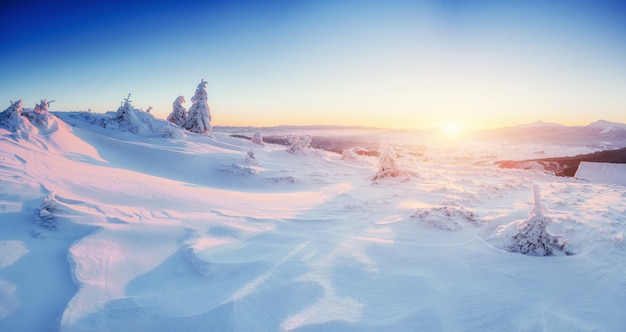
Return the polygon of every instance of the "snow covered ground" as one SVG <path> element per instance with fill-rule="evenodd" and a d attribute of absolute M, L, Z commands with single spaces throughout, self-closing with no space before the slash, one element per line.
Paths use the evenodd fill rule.
<path fill-rule="evenodd" d="M 183 132 L 157 120 L 135 133 L 97 124 L 92 116 L 59 112 L 60 118 L 49 114 L 46 127 L 37 127 L 25 122 L 17 132 L 0 128 L 0 331 L 612 331 L 621 331 L 626 325 L 626 248 L 626 187 L 557 177 L 537 171 L 500 169 L 488 163 L 514 154 L 521 160 L 538 151 L 545 154 L 572 152 L 553 145 L 511 146 L 452 143 L 434 146 L 418 141 L 390 141 L 399 155 L 397 163 L 409 176 L 371 182 L 378 169 L 378 158 L 355 155 L 344 160 L 340 154 L 309 148 L 292 155 L 281 145 L 258 145 L 216 130 L 211 137 Z M 534 257 L 506 251 L 513 226 L 526 219 L 533 208 L 533 185 L 540 187 L 546 214 L 553 221 L 548 230 L 566 240 L 571 256 Z"/>
<path fill-rule="evenodd" d="M 594 182 L 599 183 L 616 184 L 626 186 L 626 164 L 609 163 L 589 162 L 582 161 L 576 173 L 575 177 L 588 180 Z"/>

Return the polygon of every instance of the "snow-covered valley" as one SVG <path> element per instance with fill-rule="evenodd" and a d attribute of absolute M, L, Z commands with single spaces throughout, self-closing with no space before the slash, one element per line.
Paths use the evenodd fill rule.
<path fill-rule="evenodd" d="M 309 147 L 289 153 L 284 145 L 260 144 L 231 136 L 233 131 L 216 128 L 211 136 L 186 132 L 155 118 L 135 132 L 99 124 L 92 113 L 47 113 L 45 125 L 36 126 L 25 120 L 12 130 L 0 127 L 0 331 L 522 331 L 620 331 L 626 324 L 626 243 L 626 187 L 593 183 L 573 178 L 556 177 L 541 171 L 498 168 L 489 162 L 515 155 L 521 160 L 539 152 L 549 155 L 587 153 L 591 148 L 550 144 L 516 145 L 454 142 L 436 145 L 378 132 L 369 136 L 374 140 L 387 139 L 396 149 L 402 176 L 372 181 L 379 167 L 379 158 L 357 154 L 339 154 Z M 533 185 L 540 187 L 545 216 L 552 219 L 547 229 L 565 242 L 571 255 L 539 257 L 508 251 L 517 226 L 533 212 Z"/>

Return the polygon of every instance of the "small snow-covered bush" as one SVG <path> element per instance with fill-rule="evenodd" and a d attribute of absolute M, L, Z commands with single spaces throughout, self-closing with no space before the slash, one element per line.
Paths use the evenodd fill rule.
<path fill-rule="evenodd" d="M 286 151 L 293 154 L 297 154 L 302 152 L 305 150 L 310 149 L 310 145 L 312 140 L 311 136 L 306 135 L 304 136 L 293 136 L 288 139 L 288 141 L 290 145 Z"/>
<path fill-rule="evenodd" d="M 479 222 L 477 215 L 470 211 L 469 211 L 462 207 L 441 206 L 441 207 L 426 208 L 418 210 L 410 216 L 435 227 L 439 229 L 450 231 L 456 231 L 463 228 L 462 224 L 467 223 L 475 225 Z"/>
<path fill-rule="evenodd" d="M 241 165 L 233 163 L 234 164 L 226 165 L 222 165 L 220 168 L 221 171 L 225 173 L 230 175 L 243 176 L 249 177 L 250 176 L 256 176 L 258 172 L 258 170 L 256 167 L 252 166 L 245 165 Z"/>
<path fill-rule="evenodd" d="M 275 183 L 296 183 L 297 181 L 297 179 L 292 176 L 280 176 L 276 177 L 269 177 L 264 180 Z"/>
<path fill-rule="evenodd" d="M 260 130 L 257 130 L 254 134 L 251 140 L 251 142 L 256 144 L 263 145 L 264 145 L 262 135 Z"/>
<path fill-rule="evenodd" d="M 0 127 L 7 129 L 9 131 L 14 132 L 18 129 L 23 126 L 24 121 L 22 117 L 22 111 L 23 113 L 22 105 L 22 101 L 21 99 L 15 102 L 11 101 L 11 105 L 7 109 L 0 113 Z"/>
<path fill-rule="evenodd" d="M 55 192 L 51 192 L 43 201 L 39 209 L 37 209 L 35 213 L 36 223 L 44 227 L 54 230 L 58 227 L 58 221 L 54 213 L 58 202 L 55 197 Z"/>
<path fill-rule="evenodd" d="M 529 219 L 523 222 L 518 225 L 517 234 L 511 237 L 512 243 L 505 249 L 508 251 L 533 256 L 539 256 L 570 255 L 574 254 L 567 248 L 567 241 L 561 241 L 560 237 L 550 234 L 547 230 L 547 226 L 551 223 L 551 219 L 545 216 L 538 185 L 533 186 L 535 204 L 529 215 Z"/>
<path fill-rule="evenodd" d="M 49 122 L 48 117 L 48 113 L 49 103 L 55 100 L 49 101 L 45 99 L 38 103 L 32 111 L 28 111 L 24 110 L 21 114 L 25 117 L 34 125 L 40 128 L 48 127 Z"/>
<path fill-rule="evenodd" d="M 251 151 L 248 151 L 244 159 L 245 162 L 249 165 L 258 165 L 258 160 L 257 160 L 253 150 L 249 150 Z"/>

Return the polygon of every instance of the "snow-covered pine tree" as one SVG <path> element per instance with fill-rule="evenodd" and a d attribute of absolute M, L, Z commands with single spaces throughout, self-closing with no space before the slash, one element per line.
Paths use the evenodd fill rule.
<path fill-rule="evenodd" d="M 4 128 L 12 132 L 16 132 L 18 128 L 22 127 L 24 120 L 22 117 L 22 101 L 21 99 L 15 102 L 10 101 L 11 105 L 4 111 L 0 115 L 0 127 Z"/>
<path fill-rule="evenodd" d="M 173 103 L 173 110 L 168 117 L 168 121 L 169 121 L 177 125 L 182 127 L 185 123 L 187 119 L 187 112 L 183 105 L 185 103 L 185 99 L 183 95 L 177 97 Z"/>
<path fill-rule="evenodd" d="M 207 81 L 201 80 L 200 84 L 198 84 L 196 91 L 191 100 L 193 104 L 189 109 L 188 116 L 183 126 L 186 129 L 192 132 L 210 134 L 212 129 L 211 126 L 211 116 L 209 107 L 207 101 L 208 98 L 206 90 Z"/>
<path fill-rule="evenodd" d="M 400 169 L 397 164 L 396 152 L 389 144 L 385 142 L 381 142 L 379 149 L 379 169 L 376 175 L 374 176 L 373 181 L 376 181 L 383 178 L 398 177 L 401 173 Z"/>
<path fill-rule="evenodd" d="M 529 215 L 529 219 L 525 221 L 518 226 L 518 233 L 512 237 L 513 243 L 508 247 L 508 251 L 520 253 L 531 256 L 553 256 L 560 253 L 567 255 L 573 255 L 566 247 L 567 241 L 561 241 L 558 236 L 550 234 L 547 230 L 547 226 L 551 223 L 551 219 L 544 215 L 544 208 L 541 201 L 540 189 L 538 185 L 533 185 L 534 197 L 534 206 Z"/>

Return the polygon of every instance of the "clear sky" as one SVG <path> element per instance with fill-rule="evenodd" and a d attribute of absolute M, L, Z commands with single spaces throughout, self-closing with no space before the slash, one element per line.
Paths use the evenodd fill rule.
<path fill-rule="evenodd" d="M 401 128 L 426 128 L 453 123 L 474 128 L 502 127 L 541 120 L 580 126 L 601 119 L 626 123 L 626 1 L 481 0 L 477 1 L 370 1 L 366 0 L 192 1 L 49 1 L 7 0 L 0 4 L 0 110 L 9 106 L 9 100 L 23 99 L 26 107 L 33 107 L 41 98 L 55 99 L 51 110 L 72 110 L 115 111 L 129 91 L 137 108 L 153 107 L 155 116 L 165 119 L 176 97 L 183 94 L 189 101 L 201 79 L 206 79 L 214 125 L 358 125 Z"/>

